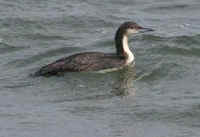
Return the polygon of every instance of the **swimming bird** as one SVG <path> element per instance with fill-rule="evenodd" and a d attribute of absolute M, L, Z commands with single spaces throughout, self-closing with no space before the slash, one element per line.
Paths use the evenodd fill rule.
<path fill-rule="evenodd" d="M 73 72 L 92 71 L 97 71 L 111 69 L 118 69 L 128 65 L 133 64 L 134 60 L 134 56 L 130 49 L 129 50 L 128 41 L 128 36 L 131 34 L 139 33 L 140 32 L 153 31 L 152 29 L 139 26 L 137 23 L 133 22 L 123 22 L 117 30 L 115 36 L 115 41 L 116 53 L 112 53 L 94 52 L 87 52 L 75 54 L 67 57 L 62 58 L 56 61 L 45 66 L 44 66 L 35 73 L 36 76 L 47 76 L 56 75 L 65 72 Z"/>

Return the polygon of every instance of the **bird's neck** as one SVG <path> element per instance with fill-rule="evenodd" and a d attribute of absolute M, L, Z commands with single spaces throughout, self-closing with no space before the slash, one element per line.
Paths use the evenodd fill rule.
<path fill-rule="evenodd" d="M 128 38 L 125 34 L 122 39 L 122 43 L 123 51 L 125 55 L 127 65 L 128 63 L 129 65 L 132 61 L 133 63 L 134 57 L 134 56 L 130 49 L 129 50 L 128 42 Z"/>
<path fill-rule="evenodd" d="M 134 56 L 130 49 L 129 50 L 128 41 L 128 36 L 125 34 L 121 33 L 121 35 L 119 32 L 116 34 L 115 41 L 117 51 L 117 55 L 121 57 L 125 58 L 126 62 L 126 64 L 129 64 L 133 62 L 134 60 Z"/>

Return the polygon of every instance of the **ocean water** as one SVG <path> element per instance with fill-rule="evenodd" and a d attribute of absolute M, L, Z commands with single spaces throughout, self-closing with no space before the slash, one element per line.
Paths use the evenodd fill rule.
<path fill-rule="evenodd" d="M 0 137 L 113 137 L 200 137 L 200 131 L 200 56 L 200 1 L 198 0 L 120 0 L 101 1 L 93 0 L 31 0 L 0 0 Z M 115 32 L 119 25 L 125 21 L 134 21 L 143 26 L 155 29 L 152 33 L 138 35 L 130 37 L 129 46 L 134 53 L 136 58 L 136 64 L 135 68 L 127 68 L 123 70 L 109 73 L 67 73 L 63 76 L 57 77 L 31 77 L 30 75 L 39 69 L 40 67 L 65 56 L 86 51 L 92 51 L 115 52 L 114 44 L 113 40 Z"/>

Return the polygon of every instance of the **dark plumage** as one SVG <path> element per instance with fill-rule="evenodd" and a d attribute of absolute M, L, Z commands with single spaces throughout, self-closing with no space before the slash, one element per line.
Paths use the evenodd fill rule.
<path fill-rule="evenodd" d="M 43 67 L 37 72 L 36 71 L 35 75 L 42 75 L 47 76 L 54 75 L 65 72 L 71 72 L 90 71 L 95 71 L 107 69 L 111 68 L 115 68 L 121 66 L 125 63 L 125 60 L 121 58 L 115 54 L 107 54 L 99 52 L 84 52 L 86 53 L 81 53 L 69 56 L 70 57 L 63 58 L 54 62 Z"/>

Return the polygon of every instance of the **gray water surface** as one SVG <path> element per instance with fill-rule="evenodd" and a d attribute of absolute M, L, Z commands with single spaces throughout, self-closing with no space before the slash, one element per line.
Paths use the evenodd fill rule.
<path fill-rule="evenodd" d="M 67 0 L 31 0 L 0 0 L 0 137 L 7 137 L 118 137 L 200 137 L 200 68 L 200 0 L 195 0 L 123 0 L 125 1 L 115 0 L 106 1 L 88 0 Z M 123 22 L 132 20 L 143 26 L 155 29 L 156 31 L 152 33 L 139 35 L 131 37 L 129 44 L 136 57 L 136 67 L 114 72 L 101 74 L 93 73 L 68 73 L 63 76 L 57 77 L 31 77 L 31 74 L 38 70 L 42 66 L 65 56 L 80 52 L 89 51 L 115 52 L 113 39 L 117 27 Z"/>

